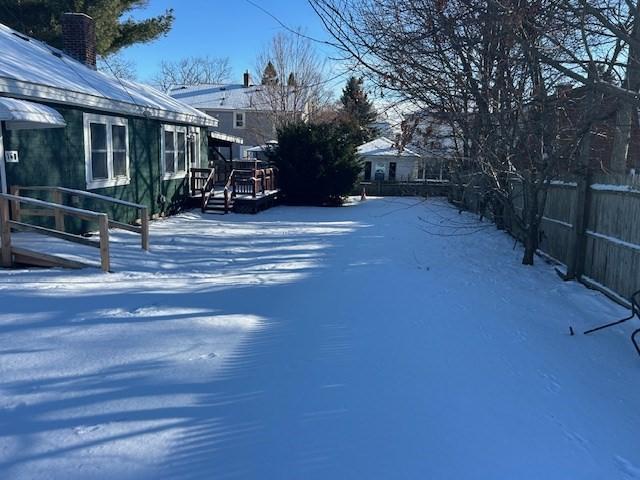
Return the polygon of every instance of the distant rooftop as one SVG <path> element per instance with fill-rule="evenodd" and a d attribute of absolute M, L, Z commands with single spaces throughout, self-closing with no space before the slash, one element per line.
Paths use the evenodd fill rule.
<path fill-rule="evenodd" d="M 193 107 L 202 110 L 247 110 L 268 111 L 273 109 L 272 102 L 265 90 L 266 86 L 260 85 L 229 84 L 225 85 L 206 85 L 175 87 L 168 92 L 172 97 Z"/>
<path fill-rule="evenodd" d="M 398 148 L 393 141 L 385 137 L 380 137 L 358 147 L 357 153 L 364 156 L 392 156 L 415 157 L 419 157 L 420 155 L 406 148 L 399 152 Z"/>

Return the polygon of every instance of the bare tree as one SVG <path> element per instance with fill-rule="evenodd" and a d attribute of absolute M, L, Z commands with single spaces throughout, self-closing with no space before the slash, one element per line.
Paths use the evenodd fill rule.
<path fill-rule="evenodd" d="M 123 55 L 118 53 L 105 57 L 99 57 L 97 61 L 97 69 L 102 72 L 120 79 L 133 81 L 137 80 L 137 71 L 135 63 L 131 60 L 127 59 Z"/>
<path fill-rule="evenodd" d="M 231 68 L 229 58 L 222 58 L 207 56 L 196 56 L 192 57 L 188 57 L 175 61 L 161 61 L 159 72 L 152 78 L 152 83 L 165 92 L 176 86 L 192 86 L 206 84 L 221 84 L 229 81 L 231 74 Z"/>
<path fill-rule="evenodd" d="M 326 63 L 319 55 L 310 39 L 305 36 L 300 32 L 277 33 L 257 57 L 255 77 L 263 79 L 260 97 L 263 103 L 273 115 L 276 126 L 303 117 L 312 117 L 318 112 L 322 111 L 331 98 L 331 93 L 326 87 Z"/>
<path fill-rule="evenodd" d="M 564 137 L 572 136 L 573 141 L 558 142 L 558 130 L 563 100 L 553 93 L 568 79 L 565 73 L 548 65 L 544 60 L 555 47 L 552 38 L 568 48 L 576 40 L 575 31 L 568 28 L 553 0 L 495 2 L 491 0 L 309 0 L 343 52 L 360 65 L 369 78 L 385 94 L 413 104 L 415 109 L 439 112 L 447 120 L 459 146 L 456 172 L 460 184 L 480 197 L 480 205 L 488 208 L 500 227 L 508 219 L 513 231 L 525 244 L 524 264 L 531 264 L 537 248 L 547 189 L 561 162 L 577 154 L 577 146 L 590 125 L 583 110 L 580 114 L 581 119 L 563 123 Z"/>

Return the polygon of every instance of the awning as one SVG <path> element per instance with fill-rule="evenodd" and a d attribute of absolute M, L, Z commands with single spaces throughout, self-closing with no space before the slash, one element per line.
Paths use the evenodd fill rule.
<path fill-rule="evenodd" d="M 216 131 L 209 130 L 209 135 L 211 138 L 225 142 L 239 144 L 243 144 L 244 142 L 243 138 L 231 135 Z"/>
<path fill-rule="evenodd" d="M 8 130 L 37 129 L 65 127 L 66 123 L 60 113 L 52 108 L 41 104 L 28 101 L 2 97 L 0 100 L 0 121 L 5 122 L 6 128 Z"/>

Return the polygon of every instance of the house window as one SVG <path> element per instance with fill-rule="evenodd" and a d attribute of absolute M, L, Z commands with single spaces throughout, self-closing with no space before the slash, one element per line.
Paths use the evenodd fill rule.
<path fill-rule="evenodd" d="M 129 154 L 128 123 L 126 119 L 116 117 L 88 114 L 84 114 L 85 164 L 87 189 L 93 189 L 130 184 L 129 170 Z"/>
<path fill-rule="evenodd" d="M 163 173 L 163 179 L 168 180 L 186 177 L 187 167 L 186 161 L 187 143 L 187 131 L 186 127 L 180 127 L 166 124 L 163 128 L 161 140 L 161 147 L 162 153 L 161 158 Z"/>
<path fill-rule="evenodd" d="M 234 112 L 234 128 L 239 129 L 244 129 L 246 126 L 246 113 L 244 112 Z"/>

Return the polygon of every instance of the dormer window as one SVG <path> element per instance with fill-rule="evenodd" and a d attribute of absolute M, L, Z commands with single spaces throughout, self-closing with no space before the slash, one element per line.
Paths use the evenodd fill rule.
<path fill-rule="evenodd" d="M 234 128 L 239 129 L 244 129 L 246 126 L 246 116 L 245 112 L 234 112 Z"/>

